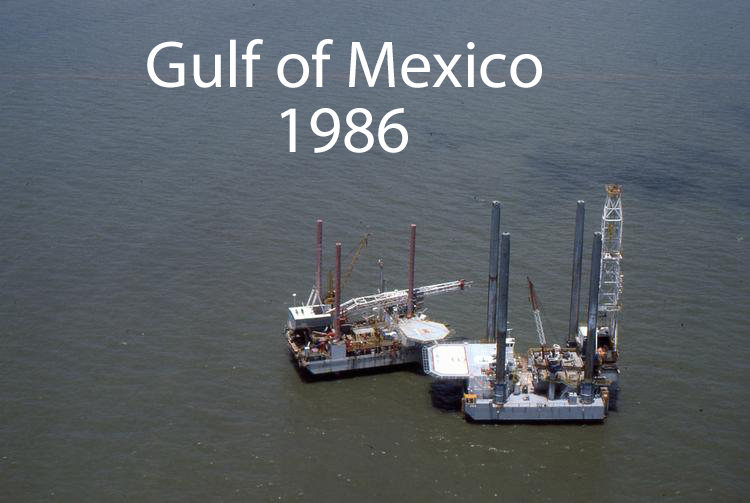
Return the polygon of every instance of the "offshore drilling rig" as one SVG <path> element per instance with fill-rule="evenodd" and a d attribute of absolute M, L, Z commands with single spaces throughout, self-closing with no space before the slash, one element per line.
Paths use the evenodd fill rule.
<path fill-rule="evenodd" d="M 312 376 L 378 368 L 382 369 L 421 361 L 422 346 L 442 340 L 451 333 L 446 325 L 430 320 L 420 310 L 426 297 L 444 293 L 461 291 L 470 286 L 470 282 L 460 280 L 419 287 L 414 286 L 415 269 L 416 225 L 411 225 L 407 289 L 384 291 L 385 282 L 381 271 L 380 292 L 342 302 L 341 243 L 336 243 L 335 285 L 324 298 L 322 294 L 322 220 L 317 220 L 316 249 L 316 281 L 306 304 L 289 306 L 285 334 L 290 355 L 299 369 Z M 366 242 L 367 235 L 354 250 L 354 262 Z M 351 264 L 343 276 L 346 280 L 351 272 Z"/>
<path fill-rule="evenodd" d="M 547 348 L 537 299 L 530 280 L 530 294 L 540 346 L 530 348 L 525 355 L 517 355 L 514 350 L 516 339 L 508 337 L 508 289 L 510 254 L 510 233 L 500 233 L 500 202 L 494 202 L 492 210 L 487 320 L 487 338 L 495 343 L 437 343 L 423 347 L 424 372 L 436 378 L 462 380 L 465 388 L 461 403 L 466 420 L 492 422 L 554 422 L 561 421 L 594 422 L 603 421 L 609 410 L 615 408 L 619 389 L 618 336 L 622 286 L 622 223 L 621 186 L 606 185 L 607 194 L 600 231 L 593 236 L 587 318 L 584 325 L 579 325 L 579 313 L 585 204 L 578 200 L 573 259 L 569 327 L 566 347 Z"/>

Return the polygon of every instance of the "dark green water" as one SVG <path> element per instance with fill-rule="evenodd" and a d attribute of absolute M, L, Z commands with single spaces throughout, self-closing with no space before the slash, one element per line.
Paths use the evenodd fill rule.
<path fill-rule="evenodd" d="M 741 2 L 338 2 L 56 2 L 11 0 L 0 7 L 0 501 L 306 501 L 743 500 L 748 491 L 747 326 L 750 194 L 750 93 L 748 4 Z M 349 295 L 370 293 L 378 286 L 377 258 L 383 258 L 391 286 L 405 286 L 408 224 L 418 224 L 417 283 L 425 284 L 463 277 L 476 282 L 473 290 L 430 302 L 430 315 L 449 322 L 459 335 L 477 339 L 484 331 L 490 199 L 503 201 L 503 229 L 512 233 L 510 321 L 521 349 L 534 342 L 533 322 L 526 298 L 525 276 L 533 277 L 544 304 L 547 331 L 560 336 L 566 328 L 575 200 L 587 200 L 586 251 L 598 222 L 605 182 L 623 183 L 625 214 L 625 311 L 621 339 L 624 389 L 620 410 L 600 426 L 478 426 L 431 407 L 428 378 L 409 371 L 320 383 L 303 383 L 288 361 L 281 333 L 292 291 L 304 297 L 312 284 L 314 219 L 326 219 L 326 265 L 331 263 L 334 239 L 351 248 L 365 231 L 373 236 L 352 277 Z M 537 55 L 545 68 L 537 87 L 409 89 L 405 85 L 347 88 L 350 42 L 359 40 L 373 58 L 384 41 L 393 41 L 397 65 L 409 54 L 467 54 L 466 42 L 475 42 L 477 61 L 492 53 Z M 175 39 L 185 44 L 178 61 L 227 53 L 230 37 L 240 45 L 263 37 L 253 88 L 197 89 L 189 63 L 186 88 L 162 90 L 150 82 L 146 70 L 147 53 L 158 43 Z M 343 117 L 350 108 L 367 107 L 376 118 L 402 106 L 410 144 L 401 154 L 351 154 L 340 144 L 323 155 L 311 151 L 324 143 L 308 130 L 309 116 L 320 107 L 332 107 Z M 333 39 L 323 88 L 286 89 L 276 80 L 276 62 L 288 52 L 310 56 L 323 38 Z M 298 108 L 298 152 L 287 153 L 287 123 L 279 114 Z"/>

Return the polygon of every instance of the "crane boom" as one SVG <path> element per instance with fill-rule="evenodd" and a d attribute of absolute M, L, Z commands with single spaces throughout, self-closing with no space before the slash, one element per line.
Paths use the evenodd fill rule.
<path fill-rule="evenodd" d="M 536 295 L 535 289 L 533 284 L 527 275 L 527 279 L 529 287 L 529 299 L 531 304 L 536 327 L 537 334 L 541 345 L 543 348 L 546 344 L 546 339 L 543 327 L 538 299 Z"/>
<path fill-rule="evenodd" d="M 352 254 L 352 257 L 350 263 L 344 273 L 343 278 L 342 287 L 346 285 L 361 254 L 363 250 L 367 247 L 369 238 L 371 234 L 367 232 L 360 240 Z"/>
<path fill-rule="evenodd" d="M 341 304 L 341 316 L 347 316 L 357 312 L 361 312 L 377 308 L 384 308 L 393 307 L 406 304 L 408 296 L 408 291 L 405 289 L 401 290 L 395 290 L 351 299 Z M 414 295 L 416 299 L 421 299 L 428 296 L 457 291 L 463 290 L 472 283 L 462 280 L 455 281 L 419 287 L 414 290 Z"/>
<path fill-rule="evenodd" d="M 346 255 L 351 257 L 350 262 L 343 274 L 342 283 L 342 288 L 345 288 L 356 264 L 363 250 L 367 247 L 369 238 L 372 233 L 366 233 L 359 241 L 357 245 Z M 333 281 L 333 269 L 328 271 L 328 291 L 324 302 L 327 304 L 331 304 L 334 298 Z"/>

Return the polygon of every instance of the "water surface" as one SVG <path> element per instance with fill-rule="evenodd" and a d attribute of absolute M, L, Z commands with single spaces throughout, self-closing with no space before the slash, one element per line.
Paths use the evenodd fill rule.
<path fill-rule="evenodd" d="M 747 493 L 747 331 L 750 153 L 750 76 L 747 65 L 750 8 L 743 2 L 400 2 L 169 2 L 9 1 L 0 5 L 0 236 L 0 499 L 8 501 L 384 501 L 473 501 L 492 499 L 737 500 Z M 314 277 L 314 219 L 326 219 L 326 267 L 331 266 L 334 239 L 351 248 L 366 231 L 373 235 L 346 288 L 349 295 L 371 293 L 378 285 L 377 260 L 382 257 L 390 286 L 405 287 L 408 225 L 418 224 L 417 283 L 426 284 L 460 278 L 476 281 L 473 290 L 431 301 L 429 312 L 469 339 L 484 334 L 490 200 L 503 201 L 503 229 L 512 233 L 510 321 L 521 349 L 535 342 L 525 286 L 526 274 L 536 282 L 551 340 L 565 333 L 576 199 L 587 200 L 587 252 L 609 181 L 624 184 L 625 312 L 621 337 L 624 391 L 620 410 L 600 426 L 473 425 L 430 406 L 428 378 L 409 371 L 319 383 L 303 383 L 287 359 L 281 332 L 292 291 L 306 297 Z M 406 85 L 347 88 L 350 42 L 359 40 L 373 58 L 384 41 L 393 41 L 397 63 L 409 54 L 467 54 L 466 43 L 473 40 L 478 61 L 492 53 L 537 55 L 545 67 L 537 87 L 409 89 Z M 181 61 L 227 53 L 230 37 L 242 44 L 263 37 L 253 88 L 198 88 L 163 89 L 150 82 L 145 66 L 149 50 L 168 39 L 184 42 Z M 377 117 L 402 106 L 410 144 L 401 154 L 351 154 L 340 144 L 323 155 L 311 151 L 325 142 L 306 130 L 310 115 L 320 107 L 332 107 L 343 117 L 350 108 L 366 107 Z M 323 88 L 286 89 L 276 80 L 275 63 L 288 52 L 310 55 L 323 38 L 334 39 Z M 298 110 L 298 152 L 287 152 L 287 122 L 279 114 L 292 107 Z"/>

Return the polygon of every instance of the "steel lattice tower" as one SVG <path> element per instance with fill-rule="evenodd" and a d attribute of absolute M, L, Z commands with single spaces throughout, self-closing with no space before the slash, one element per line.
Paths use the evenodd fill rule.
<path fill-rule="evenodd" d="M 603 244 L 602 248 L 599 305 L 599 314 L 605 318 L 600 325 L 609 329 L 609 333 L 615 344 L 615 350 L 617 343 L 617 333 L 619 322 L 619 314 L 622 308 L 620 297 L 623 286 L 623 277 L 621 269 L 621 262 L 623 253 L 622 242 L 622 235 L 623 215 L 621 199 L 622 186 L 615 184 L 608 184 L 606 188 L 607 197 L 602 215 L 601 230 Z"/>

